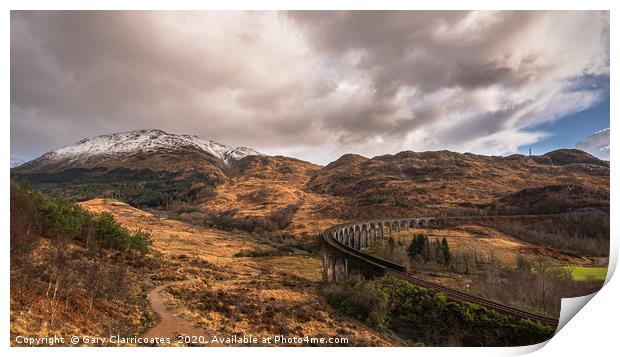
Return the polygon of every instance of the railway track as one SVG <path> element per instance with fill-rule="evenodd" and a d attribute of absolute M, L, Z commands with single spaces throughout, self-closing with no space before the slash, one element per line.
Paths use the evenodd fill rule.
<path fill-rule="evenodd" d="M 474 303 L 484 307 L 488 309 L 492 309 L 500 313 L 509 315 L 521 319 L 536 321 L 546 325 L 557 326 L 559 321 L 556 319 L 538 315 L 506 305 L 461 292 L 450 288 L 432 283 L 412 276 L 406 273 L 394 271 L 388 271 L 389 274 L 410 282 L 415 285 L 430 289 L 436 292 L 443 293 L 449 298 L 456 301 Z"/>
<path fill-rule="evenodd" d="M 420 279 L 407 273 L 405 267 L 401 265 L 370 255 L 341 243 L 333 239 L 330 233 L 331 230 L 339 226 L 336 226 L 324 232 L 323 237 L 326 243 L 345 254 L 353 256 L 366 262 L 366 264 L 371 264 L 388 274 L 410 282 L 415 285 L 432 290 L 438 293 L 443 293 L 449 298 L 455 301 L 473 303 L 481 306 L 513 317 L 513 318 L 529 320 L 552 326 L 557 326 L 559 322 L 555 319 L 539 315 L 490 300 L 485 299 L 443 286 Z"/>

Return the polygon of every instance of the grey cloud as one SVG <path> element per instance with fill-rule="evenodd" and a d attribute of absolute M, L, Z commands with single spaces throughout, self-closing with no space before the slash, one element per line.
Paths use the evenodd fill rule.
<path fill-rule="evenodd" d="M 604 13 L 582 13 L 582 17 L 572 17 L 576 13 L 527 11 L 488 13 L 442 11 L 444 12 L 361 11 L 357 12 L 294 12 L 290 15 L 304 26 L 305 32 L 317 50 L 334 57 L 355 53 L 360 58 L 352 67 L 368 76 L 376 104 L 389 102 L 404 88 L 415 89 L 410 102 L 424 102 L 424 98 L 448 89 L 458 90 L 456 94 L 430 104 L 412 105 L 409 117 L 404 118 L 396 114 L 399 106 L 384 107 L 379 116 L 376 111 L 356 112 L 357 131 L 365 136 L 371 122 L 373 132 L 383 132 L 385 136 L 397 136 L 405 131 L 394 129 L 402 123 L 405 130 L 424 129 L 432 122 L 436 128 L 429 128 L 440 148 L 447 143 L 468 151 L 468 142 L 481 135 L 489 135 L 506 130 L 519 131 L 526 126 L 556 119 L 553 108 L 545 108 L 563 99 L 574 99 L 561 88 L 568 85 L 562 82 L 571 76 L 598 71 L 601 67 L 585 65 L 577 69 L 562 64 L 573 60 L 547 50 L 544 44 L 540 47 L 530 46 L 532 32 L 537 29 L 548 38 L 541 39 L 550 42 L 549 49 L 560 44 L 563 51 L 572 51 L 578 57 L 601 63 L 608 71 L 608 29 Z M 580 52 L 580 44 L 550 27 L 556 22 L 579 22 L 589 15 L 593 24 L 588 34 L 589 42 L 598 44 L 597 53 Z M 477 99 L 488 88 L 496 89 L 500 97 L 495 104 L 482 103 Z M 590 100 L 585 102 L 572 101 L 560 114 L 566 114 L 594 103 Z M 346 115 L 340 123 L 335 117 L 334 127 L 352 122 Z M 499 152 L 515 150 L 517 145 L 498 149 Z M 590 90 L 592 98 L 600 96 L 600 91 Z M 446 100 L 457 100 L 462 104 L 457 106 Z M 540 112 L 549 114 L 544 116 L 529 114 Z M 385 111 L 392 109 L 393 116 Z M 548 93 L 558 93 L 552 98 Z"/>
<path fill-rule="evenodd" d="M 392 89 L 406 83 L 425 90 L 433 90 L 457 85 L 472 88 L 498 83 L 522 82 L 523 68 L 518 71 L 501 62 L 510 60 L 510 53 L 504 49 L 518 46 L 519 36 L 532 23 L 543 16 L 544 12 L 507 12 L 496 14 L 497 19 L 485 29 L 464 35 L 441 38 L 437 31 L 439 27 L 445 27 L 449 31 L 473 13 L 468 11 L 361 11 L 357 12 L 293 12 L 292 17 L 304 24 L 316 47 L 331 54 L 341 54 L 354 50 L 362 50 L 364 54 L 358 66 L 372 73 L 378 89 Z M 532 64 L 532 57 L 522 65 Z"/>
<path fill-rule="evenodd" d="M 487 136 L 502 130 L 506 120 L 512 116 L 521 108 L 519 107 L 514 107 L 491 112 L 486 112 L 455 124 L 439 133 L 437 139 L 441 142 L 448 142 L 453 141 L 460 142 L 464 142 Z"/>
<path fill-rule="evenodd" d="M 86 137 L 105 133 L 156 127 L 173 133 L 190 133 L 232 145 L 252 146 L 267 153 L 302 153 L 306 159 L 323 161 L 326 156 L 353 150 L 370 156 L 392 151 L 451 148 L 455 150 L 503 153 L 539 138 L 523 130 L 593 104 L 600 95 L 600 89 L 585 88 L 580 96 L 569 93 L 575 77 L 608 75 L 609 15 L 604 12 L 498 12 L 441 11 L 273 12 L 166 12 L 12 11 L 11 20 L 11 156 L 27 158 Z M 489 135 L 484 141 L 478 135 Z"/>
<path fill-rule="evenodd" d="M 576 148 L 587 152 L 602 159 L 606 160 L 610 160 L 610 130 L 611 129 L 607 128 L 596 132 L 590 135 L 583 141 L 579 141 L 575 144 Z"/>
<path fill-rule="evenodd" d="M 260 134 L 274 128 L 263 128 L 261 121 L 267 121 L 280 111 L 281 102 L 291 93 L 302 91 L 297 81 L 306 74 L 303 53 L 290 53 L 286 43 L 271 45 L 272 39 L 255 40 L 256 34 L 252 27 L 236 26 L 247 20 L 268 18 L 268 14 L 238 13 L 211 14 L 200 13 L 120 12 L 12 12 L 11 56 L 12 146 L 19 150 L 38 145 L 40 151 L 67 144 L 81 136 L 93 135 L 103 131 L 116 131 L 155 127 L 175 132 L 191 132 L 232 144 L 256 145 L 263 138 Z M 61 120 L 67 120 L 78 129 L 75 137 L 60 136 L 33 143 L 20 128 L 52 125 Z M 278 63 L 290 59 L 302 64 L 292 63 L 288 68 L 291 77 L 276 75 L 287 69 L 287 63 Z M 34 112 L 29 116 L 21 116 L 22 112 Z M 298 119 L 299 127 L 306 122 Z M 191 26 L 199 26 L 195 33 Z"/>

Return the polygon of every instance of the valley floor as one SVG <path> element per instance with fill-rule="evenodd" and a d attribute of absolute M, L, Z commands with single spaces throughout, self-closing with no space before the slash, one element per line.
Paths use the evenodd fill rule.
<path fill-rule="evenodd" d="M 337 315 L 327 304 L 321 293 L 322 268 L 320 259 L 305 255 L 296 255 L 257 257 L 240 257 L 235 255 L 243 251 L 254 251 L 271 248 L 250 235 L 196 227 L 183 222 L 161 218 L 118 201 L 103 199 L 95 199 L 80 204 L 85 208 L 93 212 L 108 211 L 123 225 L 133 230 L 140 229 L 151 231 L 153 239 L 152 253 L 162 261 L 160 268 L 148 277 L 152 282 L 150 301 L 155 311 L 159 310 L 159 322 L 144 335 L 166 334 L 174 341 L 178 333 L 200 333 L 204 335 L 203 339 L 190 341 L 190 344 L 209 344 L 213 338 L 250 335 L 259 339 L 259 346 L 263 337 L 347 338 L 345 345 L 360 346 L 382 346 L 400 344 L 391 336 L 380 334 L 359 321 Z M 161 302 L 166 311 L 161 313 Z M 332 340 L 332 345 L 339 345 Z"/>
<path fill-rule="evenodd" d="M 560 298 L 586 295 L 600 289 L 605 278 L 608 261 L 607 257 L 581 256 L 560 251 L 547 246 L 527 243 L 501 231 L 487 226 L 468 224 L 457 227 L 438 229 L 412 229 L 394 233 L 392 243 L 387 240 L 381 240 L 364 250 L 368 253 L 398 263 L 406 267 L 411 274 L 430 282 L 448 287 L 470 294 L 492 300 L 540 314 L 558 318 L 560 310 Z M 418 234 L 425 235 L 433 246 L 439 246 L 439 242 L 445 238 L 449 247 L 451 257 L 448 265 L 438 263 L 432 251 L 430 261 L 410 258 L 408 250 L 413 237 Z"/>

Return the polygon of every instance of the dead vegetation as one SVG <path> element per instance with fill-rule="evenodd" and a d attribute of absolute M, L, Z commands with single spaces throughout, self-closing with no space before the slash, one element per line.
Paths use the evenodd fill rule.
<path fill-rule="evenodd" d="M 574 281 L 569 271 L 563 266 L 572 265 L 591 265 L 595 259 L 571 256 L 554 249 L 544 247 L 521 241 L 493 228 L 482 226 L 469 225 L 447 229 L 411 230 L 398 233 L 392 239 L 388 239 L 368 248 L 370 253 L 406 266 L 411 273 L 430 281 L 451 287 L 458 290 L 544 315 L 559 317 L 560 302 L 561 298 L 587 295 L 601 288 L 602 281 Z M 431 242 L 446 239 L 449 245 L 450 253 L 449 265 L 443 263 L 440 250 L 428 249 L 428 259 L 421 259 L 410 256 L 408 249 L 415 234 L 425 234 Z"/>
<path fill-rule="evenodd" d="M 291 336 L 305 335 L 320 337 L 348 337 L 351 345 L 390 345 L 395 343 L 390 337 L 377 332 L 357 321 L 338 315 L 328 306 L 321 293 L 322 269 L 320 260 L 308 254 L 294 253 L 260 256 L 238 252 L 253 252 L 274 251 L 278 243 L 277 239 L 241 231 L 229 232 L 193 225 L 177 220 L 159 218 L 155 214 L 142 211 L 117 201 L 100 199 L 81 203 L 92 212 L 110 211 L 118 221 L 127 226 L 138 228 L 149 227 L 153 235 L 153 251 L 162 261 L 162 267 L 151 278 L 157 278 L 159 282 L 180 281 L 190 274 L 202 278 L 199 282 L 175 286 L 163 291 L 161 295 L 169 299 L 172 312 L 194 323 L 199 328 L 224 336 L 253 333 L 256 337 L 279 333 Z M 284 241 L 280 244 L 286 245 L 294 241 Z"/>
<path fill-rule="evenodd" d="M 308 280 L 283 272 L 263 276 L 251 275 L 231 286 L 227 278 L 211 275 L 207 283 L 175 287 L 168 290 L 172 298 L 180 307 L 201 320 L 200 326 L 210 327 L 218 326 L 224 334 L 252 334 L 256 336 L 282 335 L 299 337 L 308 336 L 339 337 L 345 336 L 351 339 L 350 345 L 384 345 L 380 338 L 372 338 L 368 341 L 363 340 L 353 324 L 341 321 L 338 325 L 320 298 L 308 294 L 308 290 L 318 290 L 317 281 Z"/>
<path fill-rule="evenodd" d="M 393 155 L 383 155 L 368 159 L 357 155 L 345 155 L 321 169 L 312 177 L 307 186 L 313 192 L 351 199 L 348 205 L 339 206 L 339 213 L 348 219 L 421 215 L 457 207 L 487 205 L 503 197 L 522 190 L 545 186 L 549 187 L 528 193 L 535 195 L 547 195 L 547 199 L 564 208 L 573 208 L 583 206 L 604 206 L 609 204 L 609 163 L 577 150 L 560 150 L 545 155 L 529 158 L 524 156 L 504 157 L 495 157 L 445 151 L 427 152 L 403 152 Z M 553 186 L 582 188 L 560 194 L 551 192 Z M 544 203 L 537 207 L 542 212 L 546 213 Z M 531 205 L 536 202 L 526 197 L 526 201 Z"/>
<path fill-rule="evenodd" d="M 579 213 L 575 212 L 561 215 L 548 216 L 527 220 L 511 219 L 489 220 L 486 224 L 529 243 L 550 247 L 564 251 L 568 254 L 579 255 L 608 256 L 610 244 L 610 215 L 603 212 L 591 212 Z"/>
<path fill-rule="evenodd" d="M 225 334 L 242 333 L 268 334 L 279 333 L 350 337 L 352 345 L 392 345 L 394 340 L 329 308 L 320 293 L 321 261 L 311 254 L 317 252 L 317 234 L 331 225 L 354 219 L 433 214 L 458 207 L 459 212 L 495 214 L 489 203 L 505 203 L 505 207 L 527 205 L 528 201 L 542 196 L 536 208 L 589 206 L 604 205 L 609 191 L 609 167 L 596 160 L 585 160 L 575 152 L 578 163 L 571 164 L 557 154 L 538 160 L 523 157 L 499 158 L 445 152 L 427 153 L 403 153 L 368 159 L 350 154 L 325 167 L 281 157 L 253 157 L 242 160 L 237 167 L 227 169 L 226 176 L 193 202 L 172 201 L 150 213 L 111 199 L 94 199 L 80 204 L 91 212 L 111 212 L 124 227 L 152 231 L 153 249 L 146 257 L 91 250 L 75 242 L 22 233 L 19 244 L 13 244 L 13 232 L 29 232 L 28 221 L 11 220 L 11 333 L 79 330 L 95 334 L 116 329 L 137 334 L 153 322 L 146 305 L 146 283 L 158 284 L 186 279 L 179 270 L 202 277 L 201 281 L 164 290 L 174 312 L 212 331 Z M 445 238 L 451 248 L 450 264 L 436 264 L 437 259 L 413 262 L 406 253 L 407 238 L 396 236 L 391 246 L 373 247 L 375 253 L 404 264 L 429 280 L 549 315 L 557 314 L 557 296 L 580 294 L 596 288 L 594 283 L 577 284 L 551 268 L 563 264 L 591 264 L 591 255 L 606 256 L 609 248 L 609 215 L 580 216 L 573 212 L 562 218 L 536 221 L 503 221 L 488 227 L 468 225 L 451 230 L 425 231 L 431 240 Z M 585 189 L 567 192 L 535 188 L 541 185 L 574 186 L 576 182 Z M 11 207 L 12 217 L 28 214 L 29 206 Z M 86 270 L 88 274 L 71 274 Z M 525 191 L 510 197 L 517 190 Z"/>
<path fill-rule="evenodd" d="M 529 260 L 522 257 L 518 258 L 516 267 L 510 267 L 504 266 L 495 261 L 486 268 L 484 277 L 472 279 L 470 289 L 479 293 L 482 297 L 501 302 L 509 305 L 526 309 L 544 315 L 559 317 L 562 298 L 567 298 L 587 295 L 598 291 L 602 286 L 602 281 L 589 280 L 583 281 L 575 281 L 572 277 L 570 271 L 554 264 L 553 260 L 540 256 L 533 260 Z"/>
<path fill-rule="evenodd" d="M 11 335 L 37 336 L 83 334 L 102 335 L 111 333 L 132 334 L 146 329 L 153 321 L 145 300 L 147 285 L 142 278 L 145 272 L 159 268 L 157 261 L 136 251 L 113 249 L 77 240 L 64 231 L 49 228 L 40 214 L 40 206 L 30 193 L 16 186 L 12 186 L 11 199 L 11 270 L 10 275 Z M 76 209 L 75 214 L 82 214 Z M 44 211 L 49 214 L 54 211 Z"/>

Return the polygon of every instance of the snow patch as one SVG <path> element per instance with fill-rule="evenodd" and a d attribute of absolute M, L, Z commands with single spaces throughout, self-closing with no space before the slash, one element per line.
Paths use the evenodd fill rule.
<path fill-rule="evenodd" d="M 169 134 L 161 130 L 154 129 L 150 130 L 139 130 L 98 136 L 81 140 L 73 145 L 66 146 L 43 155 L 41 159 L 53 161 L 58 160 L 75 160 L 94 156 L 122 154 L 142 151 L 149 152 L 165 149 L 192 148 L 208 153 L 223 160 L 226 164 L 230 164 L 231 160 L 239 160 L 250 155 L 265 155 L 252 149 L 244 147 L 232 148 L 211 140 L 204 140 L 194 135 L 185 135 Z"/>

